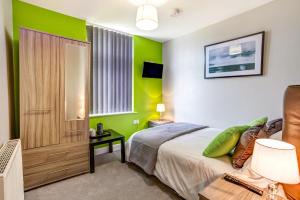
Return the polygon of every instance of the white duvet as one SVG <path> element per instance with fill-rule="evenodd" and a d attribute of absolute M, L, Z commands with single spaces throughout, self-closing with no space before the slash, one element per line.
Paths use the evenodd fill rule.
<path fill-rule="evenodd" d="M 230 172 L 234 170 L 231 165 L 231 161 L 229 157 L 225 156 L 218 158 L 208 158 L 201 155 L 203 151 L 216 135 L 223 130 L 212 128 L 207 128 L 178 137 L 161 145 L 159 149 L 154 175 L 164 183 L 176 191 L 182 197 L 189 200 L 199 199 L 198 193 L 201 189 L 226 172 Z M 128 140 L 126 152 L 129 154 L 131 141 L 133 136 Z"/>

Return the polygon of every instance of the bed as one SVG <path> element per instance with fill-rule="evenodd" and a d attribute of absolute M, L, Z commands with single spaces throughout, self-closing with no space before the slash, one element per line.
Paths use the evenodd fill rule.
<path fill-rule="evenodd" d="M 160 181 L 176 191 L 182 198 L 189 200 L 198 200 L 198 194 L 200 190 L 225 173 L 233 173 L 244 176 L 246 181 L 250 181 L 252 180 L 245 177 L 251 176 L 249 170 L 251 159 L 247 160 L 242 169 L 234 169 L 231 163 L 231 159 L 228 155 L 217 158 L 209 158 L 202 155 L 203 151 L 212 140 L 223 130 L 214 128 L 204 128 L 204 129 L 193 131 L 187 134 L 180 136 L 161 144 L 158 150 L 156 163 L 153 175 L 157 177 Z M 129 156 L 133 138 L 139 131 L 130 137 L 126 144 L 126 158 L 130 163 Z M 268 183 L 264 178 L 255 180 L 255 183 L 265 187 Z M 281 131 L 269 137 L 272 139 L 282 140 L 282 133 Z M 284 196 L 283 190 L 280 195 Z"/>
<path fill-rule="evenodd" d="M 173 189 L 181 196 L 186 199 L 191 200 L 198 199 L 198 192 L 207 185 L 226 172 L 230 172 L 235 170 L 232 166 L 229 156 L 225 156 L 215 159 L 202 156 L 203 151 L 207 145 L 216 135 L 222 131 L 221 129 L 209 128 L 205 128 L 205 129 L 194 131 L 188 134 L 183 135 L 162 144 L 158 151 L 154 174 L 159 180 Z M 132 139 L 135 134 L 133 134 L 129 139 L 126 146 L 127 160 L 129 160 L 129 155 Z"/>

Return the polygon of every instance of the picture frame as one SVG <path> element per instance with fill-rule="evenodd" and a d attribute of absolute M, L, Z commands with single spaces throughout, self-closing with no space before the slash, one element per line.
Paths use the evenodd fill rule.
<path fill-rule="evenodd" d="M 265 36 L 265 31 L 260 32 L 241 37 L 236 38 L 229 40 L 208 45 L 204 46 L 204 79 L 223 78 L 232 77 L 255 76 L 259 76 L 263 75 L 264 44 Z"/>

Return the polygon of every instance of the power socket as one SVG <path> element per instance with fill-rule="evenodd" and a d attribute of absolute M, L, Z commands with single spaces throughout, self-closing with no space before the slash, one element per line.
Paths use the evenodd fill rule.
<path fill-rule="evenodd" d="M 133 120 L 133 124 L 136 125 L 140 124 L 139 123 L 139 121 L 140 120 L 137 119 Z"/>

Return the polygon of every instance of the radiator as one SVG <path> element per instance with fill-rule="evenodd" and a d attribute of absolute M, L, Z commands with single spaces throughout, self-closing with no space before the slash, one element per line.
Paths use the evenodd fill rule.
<path fill-rule="evenodd" d="M 24 200 L 23 174 L 22 163 L 21 144 L 20 140 L 13 140 L 9 141 L 1 147 L 0 152 L 0 200 Z"/>

